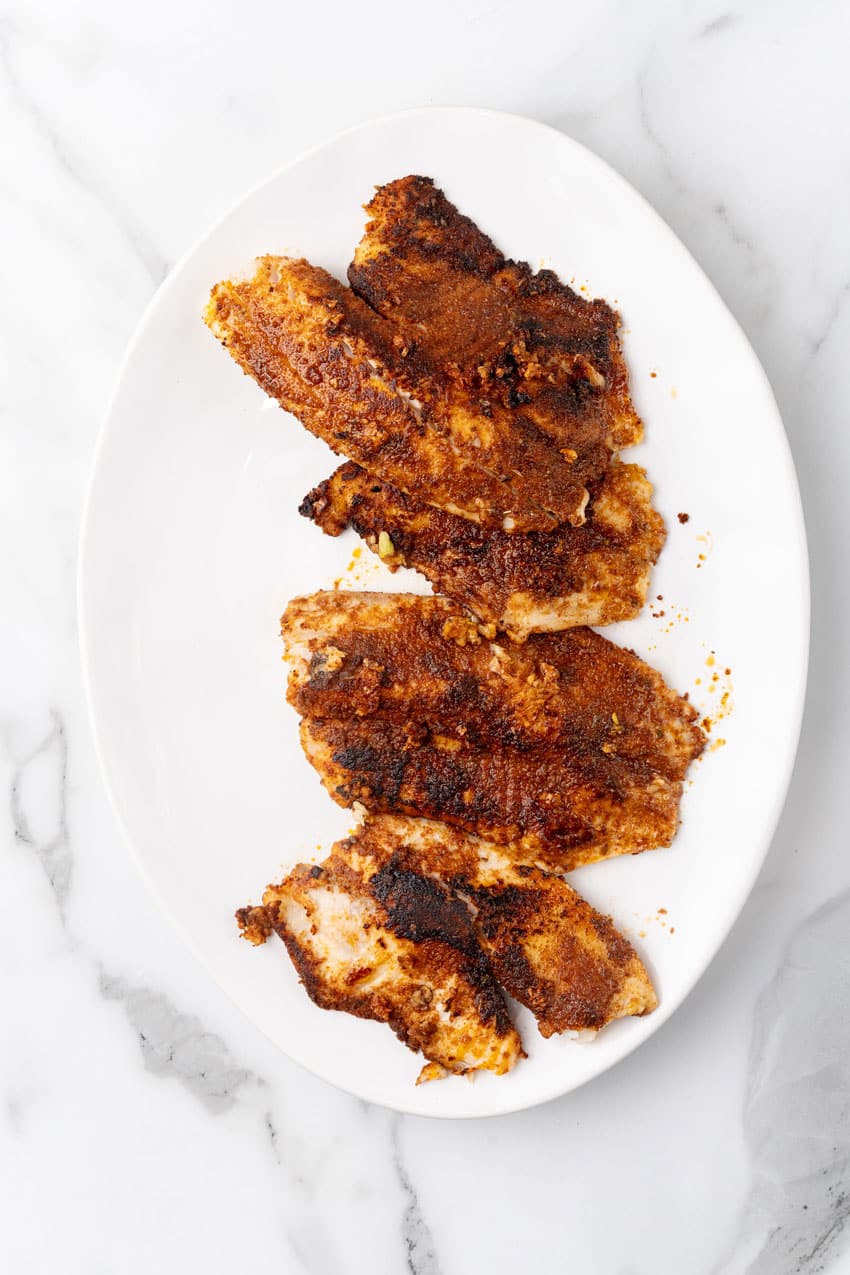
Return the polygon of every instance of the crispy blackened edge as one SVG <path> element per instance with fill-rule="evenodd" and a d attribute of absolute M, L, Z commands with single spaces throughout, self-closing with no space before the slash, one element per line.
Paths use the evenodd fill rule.
<path fill-rule="evenodd" d="M 499 1040 L 516 1032 L 488 958 L 478 940 L 465 904 L 445 887 L 392 861 L 367 883 L 334 851 L 322 865 L 298 864 L 290 877 L 315 880 L 329 873 L 336 883 L 371 895 L 383 913 L 382 922 L 387 929 L 420 948 L 431 945 L 454 952 L 458 975 L 470 988 L 476 1010 L 483 1024 L 492 1028 Z M 301 983 L 311 1000 L 321 1009 L 344 1012 L 368 1020 L 386 1022 L 403 1044 L 428 1057 L 428 1035 L 425 1021 L 406 1020 L 389 1005 L 379 1005 L 371 995 L 353 992 L 346 994 L 338 984 L 327 990 L 321 964 L 278 917 L 277 908 L 272 905 L 260 908 L 242 908 L 237 913 L 237 922 L 259 923 L 265 928 L 261 943 L 274 930 L 284 944 Z M 336 849 L 348 850 L 357 847 L 356 835 L 339 843 Z"/>
<path fill-rule="evenodd" d="M 369 892 L 385 908 L 388 928 L 400 937 L 418 944 L 433 941 L 450 946 L 460 955 L 467 980 L 473 988 L 476 1010 L 484 1021 L 493 1023 L 500 1038 L 514 1030 L 490 962 L 481 946 L 467 905 L 444 885 L 433 878 L 413 871 L 394 857 L 369 879 Z"/>
<path fill-rule="evenodd" d="M 474 611 L 482 620 L 504 626 L 505 609 L 515 595 L 526 597 L 528 608 L 556 606 L 582 594 L 590 609 L 604 601 L 606 623 L 633 617 L 644 604 L 651 565 L 657 560 L 664 537 L 663 523 L 656 511 L 634 494 L 629 466 L 619 466 L 592 485 L 585 523 L 579 529 L 566 524 L 550 532 L 507 533 L 498 529 L 484 529 L 464 518 L 430 507 L 384 482 L 369 477 L 361 468 L 349 462 L 307 495 L 299 510 L 332 537 L 349 526 L 376 552 L 382 531 L 389 537 L 390 553 L 380 555 L 391 570 L 400 565 L 410 566 L 430 580 L 435 589 Z M 629 521 L 627 532 L 595 517 L 595 503 L 600 494 L 624 507 Z M 592 588 L 601 568 L 607 579 L 604 592 L 597 596 Z"/>
<path fill-rule="evenodd" d="M 526 887 L 509 886 L 468 891 L 476 909 L 476 925 L 498 979 L 509 994 L 533 1011 L 544 1038 L 566 1031 L 599 1030 L 611 1020 L 611 1005 L 627 975 L 641 963 L 633 947 L 616 929 L 612 922 L 579 897 L 558 897 L 569 888 L 561 881 L 547 889 L 544 874 L 531 868 Z M 532 941 L 549 914 L 549 925 L 562 927 L 558 963 L 549 979 L 544 971 L 537 971 L 525 954 L 525 945 Z M 605 947 L 606 959 L 601 961 L 580 939 L 581 928 L 589 928 Z M 570 919 L 579 926 L 578 934 L 570 932 Z"/>
<path fill-rule="evenodd" d="M 274 926 L 265 906 L 248 906 L 236 909 L 235 917 L 242 937 L 256 946 L 262 945 L 270 935 Z"/>
<path fill-rule="evenodd" d="M 411 252 L 427 257 L 436 257 L 461 270 L 487 279 L 505 264 L 505 258 L 489 237 L 468 217 L 462 214 L 430 177 L 410 175 L 378 188 L 374 197 L 364 208 L 370 217 L 364 238 L 379 230 L 386 253 L 407 258 Z M 348 267 L 348 279 L 352 289 L 380 313 L 386 299 L 381 290 L 381 279 L 375 275 L 375 262 L 372 258 L 364 268 L 354 262 Z M 452 235 L 433 244 L 426 233 L 417 233 L 417 227 L 439 229 L 450 224 Z M 415 218 L 411 219 L 408 212 L 415 208 Z"/>

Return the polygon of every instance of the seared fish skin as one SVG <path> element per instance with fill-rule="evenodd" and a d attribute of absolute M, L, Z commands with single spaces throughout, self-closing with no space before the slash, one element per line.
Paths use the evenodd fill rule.
<path fill-rule="evenodd" d="M 253 944 L 263 943 L 273 929 L 281 937 L 309 996 L 318 1006 L 385 1022 L 408 1047 L 429 1060 L 419 1079 L 485 1069 L 501 1074 L 511 1069 L 522 1055 L 522 1047 L 487 958 L 480 946 L 467 907 L 440 882 L 401 865 L 382 864 L 360 854 L 356 835 L 336 844 L 322 865 L 299 864 L 281 884 L 267 887 L 261 907 L 242 908 L 235 914 L 241 931 Z"/>
<path fill-rule="evenodd" d="M 302 747 L 332 796 L 341 805 L 441 820 L 505 844 L 518 862 L 542 863 L 560 872 L 602 858 L 670 844 L 676 831 L 683 776 L 706 742 L 694 709 L 636 656 L 586 628 L 530 637 L 523 645 L 492 643 L 477 624 L 445 598 L 327 591 L 291 601 L 281 623 L 290 672 L 287 697 L 302 717 Z"/>
<path fill-rule="evenodd" d="M 347 275 L 353 289 L 402 333 L 412 365 L 419 359 L 431 367 L 440 367 L 460 400 L 518 407 L 559 444 L 575 452 L 576 473 L 588 482 L 605 467 L 604 451 L 621 449 L 640 441 L 643 427 L 629 397 L 628 376 L 618 338 L 619 316 L 602 300 L 585 300 L 546 269 L 535 273 L 527 263 L 507 260 L 488 237 L 425 176 L 409 176 L 380 187 L 366 209 L 370 219 Z"/>
<path fill-rule="evenodd" d="M 389 862 L 445 882 L 471 907 L 477 936 L 500 982 L 510 995 L 533 1011 L 543 1037 L 567 1031 L 596 1031 L 617 1017 L 646 1014 L 656 1007 L 657 999 L 647 972 L 632 946 L 617 931 L 610 919 L 597 912 L 559 876 L 514 864 L 501 846 L 429 820 L 388 817 L 370 818 L 358 833 L 359 853 L 381 866 Z"/>
<path fill-rule="evenodd" d="M 269 256 L 258 259 L 254 276 L 248 281 L 224 281 L 214 286 L 204 319 L 243 370 L 284 407 L 331 447 L 402 490 L 415 490 L 424 501 L 486 526 L 514 530 L 551 528 L 561 521 L 581 522 L 588 492 L 573 463 L 530 420 L 506 409 L 485 413 L 469 403 L 453 403 L 429 375 L 407 376 L 403 342 L 394 329 L 333 276 L 303 260 Z"/>
<path fill-rule="evenodd" d="M 553 531 L 508 534 L 499 529 L 484 529 L 381 482 L 353 463 L 344 464 L 304 498 L 299 511 L 333 537 L 351 526 L 392 571 L 402 566 L 414 568 L 431 582 L 435 590 L 467 607 L 484 622 L 490 622 L 519 642 L 533 632 L 554 631 L 579 625 L 604 625 L 636 617 L 645 603 L 652 568 L 666 539 L 663 521 L 651 504 L 652 489 L 641 467 L 615 461 L 592 486 L 583 526 L 562 525 Z"/>

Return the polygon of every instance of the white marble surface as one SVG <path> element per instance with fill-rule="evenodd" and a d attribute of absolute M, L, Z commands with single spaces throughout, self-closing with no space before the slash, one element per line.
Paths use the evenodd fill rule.
<path fill-rule="evenodd" d="M 0 6 L 2 358 L 0 362 L 0 579 L 5 606 L 0 684 L 0 776 L 8 794 L 0 864 L 0 1270 L 78 1275 L 167 1271 L 452 1275 L 525 1269 L 611 1275 L 769 1275 L 850 1270 L 850 863 L 844 806 L 850 731 L 848 550 L 850 270 L 850 96 L 846 65 L 850 12 L 839 0 L 537 4 L 530 19 L 519 5 L 478 0 L 432 0 L 427 6 L 150 3 L 130 7 L 97 0 L 13 0 Z M 771 377 L 794 449 L 807 513 L 813 570 L 813 660 L 800 757 L 785 813 L 762 876 L 730 939 L 685 1006 L 641 1051 L 587 1088 L 539 1110 L 498 1120 L 455 1124 L 400 1118 L 351 1100 L 301 1072 L 255 1032 L 207 979 L 141 885 L 109 810 L 97 770 L 81 689 L 74 593 L 77 530 L 95 437 L 123 349 L 145 304 L 175 258 L 248 187 L 332 131 L 380 112 L 428 102 L 490 104 L 556 124 L 612 162 L 660 210 L 702 263 L 743 325 Z"/>

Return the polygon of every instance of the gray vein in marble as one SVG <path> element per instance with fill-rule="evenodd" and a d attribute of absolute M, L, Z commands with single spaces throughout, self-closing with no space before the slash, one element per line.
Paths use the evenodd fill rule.
<path fill-rule="evenodd" d="M 400 1146 L 400 1119 L 393 1121 L 391 1140 L 394 1167 L 406 1201 L 402 1222 L 402 1233 L 409 1275 L 440 1275 L 440 1265 L 437 1257 L 431 1232 L 422 1214 L 417 1194 L 403 1162 Z"/>
<path fill-rule="evenodd" d="M 637 77 L 638 106 L 640 122 L 647 137 L 657 152 L 661 160 L 664 173 L 672 187 L 682 195 L 687 196 L 691 193 L 673 168 L 668 150 L 658 134 L 652 122 L 649 109 L 647 87 L 648 70 L 644 68 Z"/>
<path fill-rule="evenodd" d="M 720 220 L 727 229 L 734 244 L 749 253 L 753 253 L 755 249 L 753 241 L 740 230 L 734 222 L 728 208 L 723 202 L 713 205 L 712 211 Z"/>
<path fill-rule="evenodd" d="M 282 1163 L 278 1143 L 279 1134 L 271 1111 L 266 1111 L 263 1117 L 265 1126 L 268 1136 L 272 1151 L 278 1164 Z"/>
<path fill-rule="evenodd" d="M 63 719 L 54 709 L 51 713 L 51 727 L 37 746 L 14 766 L 12 775 L 9 804 L 15 839 L 35 852 L 41 862 L 62 914 L 70 885 L 72 865 L 67 823 L 67 742 Z M 34 830 L 34 825 L 48 805 L 42 790 L 30 794 L 26 791 L 37 766 L 47 768 L 49 787 L 55 795 L 52 826 L 38 834 Z M 39 811 L 34 808 L 38 797 Z"/>
<path fill-rule="evenodd" d="M 729 29 L 735 23 L 735 16 L 730 12 L 726 12 L 709 21 L 699 32 L 699 38 L 703 38 L 716 35 Z"/>
<path fill-rule="evenodd" d="M 729 241 L 737 251 L 738 259 L 749 275 L 759 282 L 759 291 L 755 294 L 741 288 L 737 280 L 738 271 L 724 282 L 720 261 L 716 264 L 721 273 L 717 283 L 733 310 L 738 312 L 744 299 L 748 301 L 745 314 L 739 315 L 747 328 L 759 327 L 765 322 L 773 306 L 777 289 L 776 272 L 771 261 L 737 222 L 728 204 L 717 199 L 711 206 L 711 213 L 722 227 Z M 649 68 L 645 66 L 637 77 L 639 116 L 643 131 L 660 158 L 662 171 L 669 185 L 678 197 L 688 202 L 694 216 L 702 218 L 706 210 L 706 194 L 690 187 L 677 170 L 670 149 L 665 143 L 654 122 L 650 108 L 648 86 Z M 695 239 L 691 232 L 684 235 L 685 242 Z M 693 244 L 699 260 L 698 242 Z M 739 305 L 733 304 L 736 297 Z"/>
<path fill-rule="evenodd" d="M 180 1012 L 165 996 L 145 987 L 135 986 L 102 970 L 100 976 L 100 991 L 105 998 L 121 1002 L 139 1041 L 145 1066 L 156 1075 L 176 1079 L 212 1113 L 220 1113 L 232 1107 L 237 1100 L 237 1092 L 249 1082 L 262 1085 L 263 1081 L 245 1068 L 239 1067 L 222 1037 L 206 1030 L 198 1017 Z"/>
<path fill-rule="evenodd" d="M 4 1104 L 4 1108 L 6 1116 L 6 1122 L 9 1129 L 13 1134 L 19 1134 L 21 1127 L 21 1104 L 16 1098 L 8 1098 Z"/>
<path fill-rule="evenodd" d="M 753 1179 L 729 1256 L 716 1269 L 717 1275 L 819 1275 L 848 1251 L 850 1208 L 850 953 L 846 939 L 850 931 L 850 891 L 845 892 L 810 916 L 793 934 L 776 975 L 757 1003 L 743 1126 L 751 1154 Z"/>
<path fill-rule="evenodd" d="M 17 106 L 45 141 L 61 169 L 85 194 L 99 205 L 127 243 L 154 284 L 158 285 L 168 273 L 168 263 L 130 212 L 123 206 L 113 193 L 105 189 L 101 181 L 88 171 L 79 155 L 71 153 L 57 129 L 34 98 L 25 89 L 15 71 L 11 49 L 12 41 L 21 34 L 7 17 L 0 22 L 0 65 Z"/>
<path fill-rule="evenodd" d="M 146 1067 L 155 1074 L 176 1078 L 213 1112 L 225 1110 L 234 1104 L 237 1092 L 248 1080 L 262 1086 L 263 1080 L 237 1065 L 223 1039 L 205 1029 L 198 1018 L 181 1013 L 163 996 L 145 987 L 135 987 L 100 968 L 100 991 L 107 999 L 120 1000 L 139 1039 Z M 41 863 L 63 916 L 71 880 L 72 862 L 67 816 L 68 743 L 62 714 L 53 709 L 49 729 L 37 745 L 13 766 L 8 803 L 16 842 L 34 851 Z M 273 1150 L 276 1138 L 269 1113 L 265 1121 L 272 1134 Z"/>
<path fill-rule="evenodd" d="M 850 279 L 843 284 L 830 309 L 820 333 L 817 337 L 812 340 L 812 354 L 817 355 L 829 338 L 840 318 L 847 300 L 850 295 Z"/>
<path fill-rule="evenodd" d="M 99 988 L 105 999 L 120 1001 L 137 1036 L 146 1068 L 156 1075 L 176 1079 L 212 1113 L 224 1112 L 236 1103 L 239 1091 L 249 1083 L 256 1089 L 266 1086 L 263 1079 L 237 1064 L 223 1038 L 205 1029 L 199 1018 L 180 1012 L 166 997 L 144 986 L 135 986 L 99 967 Z M 72 861 L 67 816 L 68 743 L 63 717 L 55 708 L 50 714 L 50 727 L 36 746 L 13 765 L 8 803 L 16 842 L 36 852 L 56 898 L 62 920 L 71 880 Z M 277 1130 L 270 1110 L 262 1114 L 276 1161 L 281 1162 Z M 11 1100 L 6 1105 L 7 1124 L 14 1133 L 20 1122 L 20 1106 Z"/>
<path fill-rule="evenodd" d="M 80 263 L 80 267 L 85 270 L 87 284 L 99 283 L 110 298 L 109 306 L 99 307 L 95 321 L 98 331 L 123 345 L 128 340 L 128 317 L 119 317 L 116 304 L 114 261 L 110 258 L 102 261 L 100 254 L 87 252 L 85 238 L 76 228 L 72 229 L 60 209 L 49 208 L 27 193 L 29 198 L 17 187 L 3 182 L 0 177 L 0 206 L 4 207 L 8 227 L 14 214 L 24 220 L 28 228 L 38 228 L 43 245 L 53 244 L 67 257 Z M 138 297 L 133 295 L 133 323 L 138 319 Z"/>

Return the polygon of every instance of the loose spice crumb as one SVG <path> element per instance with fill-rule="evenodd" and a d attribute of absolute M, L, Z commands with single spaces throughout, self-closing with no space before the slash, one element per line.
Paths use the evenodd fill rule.
<path fill-rule="evenodd" d="M 677 516 L 679 523 L 685 525 L 690 519 L 690 515 L 685 512 L 679 512 Z"/>

